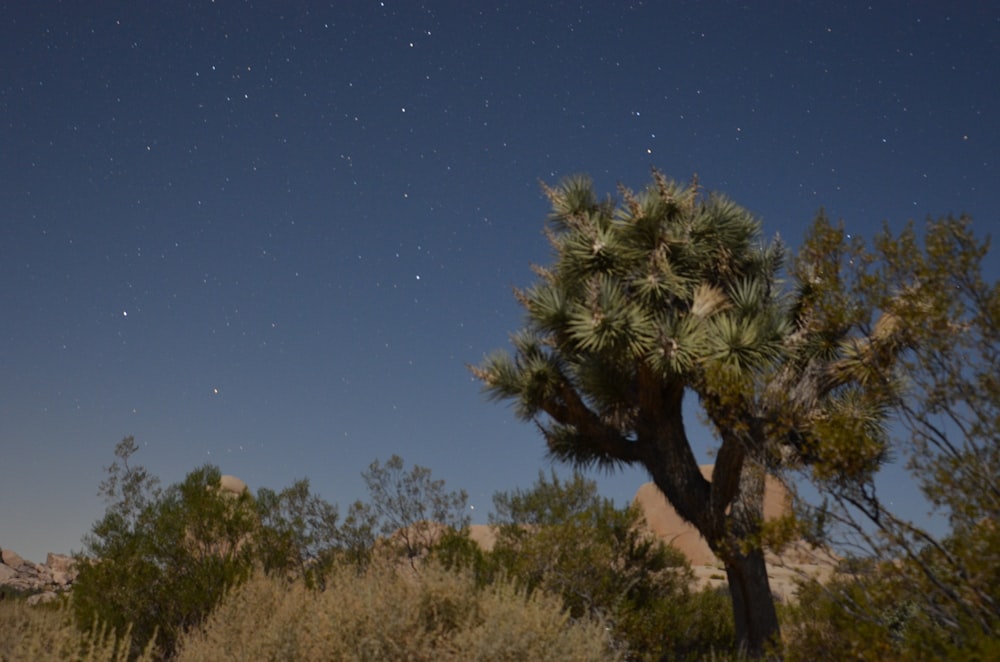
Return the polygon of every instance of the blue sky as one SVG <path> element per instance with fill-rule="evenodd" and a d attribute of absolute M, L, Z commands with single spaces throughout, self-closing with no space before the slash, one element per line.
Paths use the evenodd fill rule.
<path fill-rule="evenodd" d="M 494 491 L 527 486 L 548 463 L 537 430 L 514 420 L 509 408 L 486 401 L 465 366 L 502 345 L 522 321 L 510 289 L 531 282 L 530 264 L 548 260 L 542 229 L 547 207 L 538 183 L 587 172 L 602 191 L 645 185 L 651 167 L 726 193 L 761 217 L 766 235 L 779 234 L 794 248 L 820 206 L 861 236 L 914 219 L 968 211 L 984 235 L 998 226 L 998 89 L 994 71 L 1000 59 L 1000 9 L 990 3 L 891 2 L 887 3 L 432 2 L 368 1 L 276 3 L 199 0 L 195 2 L 8 3 L 0 16 L 0 401 L 0 544 L 32 559 L 73 549 L 104 509 L 95 492 L 117 441 L 132 433 L 142 448 L 136 459 L 169 484 L 207 461 L 257 487 L 279 488 L 306 476 L 320 495 L 343 506 L 364 494 L 360 473 L 372 460 L 396 453 L 465 490 L 484 520 Z M 639 470 L 599 477 L 602 492 L 624 504 L 646 478 Z M 713 439 L 692 420 L 691 435 L 706 462 Z M 887 486 L 907 494 L 903 474 L 895 472 Z"/>

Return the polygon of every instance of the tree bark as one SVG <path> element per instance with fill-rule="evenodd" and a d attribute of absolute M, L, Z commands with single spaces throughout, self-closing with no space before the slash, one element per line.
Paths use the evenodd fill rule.
<path fill-rule="evenodd" d="M 684 440 L 682 444 L 662 444 L 657 447 L 661 454 L 655 458 L 646 458 L 646 465 L 657 486 L 681 517 L 693 525 L 708 543 L 713 552 L 724 564 L 732 603 L 737 647 L 742 653 L 752 658 L 764 657 L 770 643 L 780 643 L 780 631 L 775 605 L 768 578 L 764 552 L 759 543 L 765 485 L 765 472 L 750 462 L 734 461 L 716 465 L 711 483 L 703 478 L 684 435 L 683 425 L 678 416 L 672 436 L 673 441 Z M 721 504 L 712 500 L 718 490 L 730 498 Z M 738 483 L 735 493 L 731 486 Z"/>
<path fill-rule="evenodd" d="M 764 657 L 769 644 L 779 644 L 780 632 L 773 595 L 770 587 L 764 553 L 759 541 L 763 519 L 763 507 L 766 485 L 766 474 L 759 465 L 748 461 L 739 468 L 737 496 L 731 504 L 727 519 L 727 537 L 717 549 L 713 549 L 725 565 L 733 609 L 737 645 L 740 651 L 752 658 Z"/>
<path fill-rule="evenodd" d="M 737 643 L 740 650 L 751 657 L 763 657 L 769 642 L 778 643 L 780 632 L 763 553 L 757 540 L 763 515 L 764 471 L 746 461 L 747 439 L 733 436 L 726 439 L 711 481 L 703 476 L 687 438 L 682 411 L 684 388 L 678 385 L 669 388 L 650 385 L 640 391 L 643 398 L 641 413 L 636 422 L 637 442 L 626 442 L 618 431 L 594 414 L 568 383 L 560 399 L 546 402 L 544 409 L 555 421 L 576 426 L 604 455 L 629 463 L 639 462 L 649 471 L 654 483 L 680 516 L 696 528 L 725 566 L 732 600 Z M 744 545 L 755 545 L 747 552 Z"/>
<path fill-rule="evenodd" d="M 752 658 L 764 657 L 769 644 L 777 644 L 780 633 L 776 610 L 768 579 L 764 555 L 762 549 L 753 549 L 749 553 L 736 555 L 725 562 L 725 566 L 733 608 L 737 644 L 740 651 Z"/>

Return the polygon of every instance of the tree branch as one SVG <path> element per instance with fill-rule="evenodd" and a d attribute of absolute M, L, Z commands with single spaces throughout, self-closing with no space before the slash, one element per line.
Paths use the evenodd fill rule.
<path fill-rule="evenodd" d="M 542 408 L 552 419 L 561 424 L 574 427 L 592 446 L 596 450 L 619 462 L 632 464 L 640 460 L 637 443 L 624 437 L 618 429 L 606 423 L 589 408 L 570 383 L 563 377 L 557 397 L 547 398 L 542 404 Z"/>

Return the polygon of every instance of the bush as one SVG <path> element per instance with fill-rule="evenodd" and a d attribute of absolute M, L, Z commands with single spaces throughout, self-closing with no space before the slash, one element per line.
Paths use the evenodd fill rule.
<path fill-rule="evenodd" d="M 200 628 L 184 636 L 178 646 L 178 660 L 228 659 L 235 660 L 335 660 L 354 661 L 403 659 L 419 662 L 423 660 L 456 660 L 511 661 L 552 659 L 587 661 L 620 659 L 609 649 L 609 639 L 603 625 L 592 619 L 571 620 L 563 610 L 559 599 L 538 591 L 529 598 L 505 581 L 481 591 L 468 573 L 448 571 L 432 563 L 417 572 L 404 563 L 375 562 L 361 575 L 353 566 L 340 566 L 331 571 L 325 591 L 310 591 L 301 583 L 259 576 L 231 592 Z"/>
<path fill-rule="evenodd" d="M 967 614 L 946 612 L 944 617 L 928 610 L 926 592 L 931 590 L 914 580 L 905 560 L 888 563 L 852 564 L 846 567 L 853 572 L 839 574 L 826 584 L 807 582 L 800 588 L 798 601 L 786 609 L 784 633 L 786 660 L 888 660 L 935 659 L 987 660 L 1000 659 L 1000 641 L 993 630 L 969 621 Z"/>
<path fill-rule="evenodd" d="M 85 543 L 88 555 L 78 558 L 79 575 L 74 586 L 73 603 L 79 627 L 84 631 L 106 623 L 121 638 L 131 628 L 132 654 L 136 654 L 154 640 L 158 656 L 169 657 L 180 634 L 201 622 L 230 587 L 250 577 L 254 562 L 250 538 L 258 520 L 249 494 L 221 494 L 219 469 L 207 465 L 190 473 L 183 482 L 161 491 L 142 469 L 129 467 L 128 460 L 136 447 L 129 437 L 115 451 L 124 464 L 112 466 L 102 489 L 114 501 L 102 519 L 96 523 Z"/>
<path fill-rule="evenodd" d="M 547 478 L 542 472 L 531 490 L 495 494 L 497 542 L 484 563 L 473 557 L 471 565 L 482 576 L 484 565 L 495 576 L 507 577 L 528 591 L 539 589 L 562 597 L 564 606 L 573 617 L 600 617 L 606 619 L 619 647 L 636 660 L 697 659 L 711 651 L 729 649 L 735 635 L 729 598 L 714 591 L 691 592 L 693 573 L 684 555 L 649 535 L 642 526 L 642 515 L 636 506 L 617 509 L 610 500 L 599 497 L 595 483 L 577 474 L 564 482 L 553 473 Z"/>
<path fill-rule="evenodd" d="M 129 465 L 138 448 L 132 436 L 124 438 L 115 449 L 116 458 L 100 488 L 110 505 L 84 541 L 86 554 L 80 556 L 73 602 L 79 628 L 85 630 L 105 622 L 120 637 L 130 629 L 132 655 L 153 640 L 157 657 L 170 658 L 180 637 L 205 619 L 228 591 L 246 581 L 255 569 L 278 580 L 302 580 L 308 588 L 326 588 L 326 575 L 339 564 L 349 564 L 360 574 L 375 557 L 377 530 L 400 544 L 383 546 L 389 551 L 404 551 L 412 565 L 431 548 L 444 523 L 449 536 L 459 536 L 467 523 L 464 492 L 445 492 L 443 481 L 431 479 L 429 469 L 416 466 L 405 472 L 402 459 L 395 455 L 384 464 L 375 461 L 363 475 L 372 495 L 372 504 L 354 503 L 339 527 L 337 508 L 310 493 L 308 481 L 302 480 L 279 492 L 261 488 L 255 500 L 246 490 L 238 494 L 222 491 L 219 468 L 207 465 L 193 471 L 180 483 L 161 491 L 157 479 L 140 466 Z"/>
<path fill-rule="evenodd" d="M 40 660 L 55 660 L 99 662 L 123 662 L 127 659 L 131 646 L 131 637 L 127 630 L 120 636 L 116 636 L 112 629 L 95 623 L 91 629 L 80 633 L 74 625 L 72 612 L 68 600 L 62 600 L 55 604 L 29 607 L 24 600 L 8 598 L 0 601 L 0 658 L 5 662 L 36 662 Z M 146 650 L 139 653 L 135 660 L 141 662 L 152 660 L 151 652 Z"/>
<path fill-rule="evenodd" d="M 266 488 L 260 488 L 257 493 L 256 506 L 260 524 L 253 541 L 256 561 L 266 574 L 303 578 L 309 587 L 323 588 L 326 574 L 335 557 L 335 549 L 342 534 L 338 525 L 339 513 L 335 506 L 310 493 L 308 480 L 302 479 L 278 493 Z"/>

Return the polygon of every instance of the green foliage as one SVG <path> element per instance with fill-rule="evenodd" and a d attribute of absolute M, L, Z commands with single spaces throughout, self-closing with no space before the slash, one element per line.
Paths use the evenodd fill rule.
<path fill-rule="evenodd" d="M 306 479 L 278 492 L 262 488 L 254 499 L 247 491 L 237 494 L 220 491 L 221 474 L 211 465 L 191 471 L 183 482 L 163 490 L 144 468 L 129 464 L 138 447 L 130 436 L 116 446 L 116 458 L 100 488 L 110 504 L 85 541 L 86 554 L 79 558 L 80 573 L 74 588 L 74 608 L 81 628 L 104 622 L 121 637 L 131 627 L 133 654 L 152 641 L 159 657 L 170 657 L 181 634 L 200 624 L 229 590 L 245 581 L 255 569 L 281 580 L 301 579 L 309 588 L 326 589 L 328 575 L 342 563 L 362 572 L 372 562 L 378 534 L 389 536 L 387 549 L 400 549 L 413 561 L 434 546 L 443 533 L 452 540 L 468 525 L 465 492 L 445 492 L 443 480 L 433 480 L 428 469 L 417 466 L 405 472 L 402 459 L 395 455 L 384 464 L 375 461 L 363 475 L 373 498 L 371 503 L 354 502 L 341 524 L 337 508 L 311 493 Z"/>
<path fill-rule="evenodd" d="M 411 562 L 431 549 L 445 530 L 460 530 L 468 526 L 469 518 L 466 508 L 468 494 L 463 490 L 446 492 L 444 480 L 432 480 L 430 469 L 416 465 L 409 471 L 404 471 L 404 461 L 396 454 L 383 464 L 376 459 L 362 475 L 370 494 L 370 503 L 354 505 L 350 514 L 354 536 L 364 537 L 376 530 L 392 543 L 398 544 L 400 550 Z"/>
<path fill-rule="evenodd" d="M 786 610 L 785 633 L 785 659 L 791 662 L 821 660 L 885 660 L 902 659 L 899 644 L 899 634 L 905 627 L 907 605 L 894 603 L 887 595 L 876 591 L 875 575 L 870 573 L 863 575 L 839 576 L 825 586 L 810 581 L 799 588 L 799 600 Z"/>
<path fill-rule="evenodd" d="M 607 620 L 616 639 L 632 659 L 657 660 L 665 656 L 675 660 L 693 658 L 730 643 L 733 632 L 728 600 L 722 596 L 710 604 L 708 594 L 692 594 L 689 587 L 694 575 L 683 555 L 653 538 L 643 529 L 641 515 L 635 506 L 617 510 L 611 501 L 598 496 L 595 483 L 577 474 L 564 482 L 553 471 L 548 478 L 541 472 L 533 488 L 494 495 L 495 514 L 490 519 L 497 532 L 497 540 L 485 563 L 496 575 L 509 578 L 530 592 L 539 590 L 561 596 L 564 607 L 572 617 L 598 616 Z"/>
<path fill-rule="evenodd" d="M 828 534 L 835 541 L 844 536 L 877 562 L 877 574 L 845 578 L 825 591 L 829 599 L 812 604 L 824 612 L 804 614 L 806 623 L 821 618 L 829 628 L 798 626 L 817 643 L 803 653 L 803 660 L 830 638 L 846 650 L 881 650 L 871 643 L 887 637 L 899 659 L 992 659 L 999 653 L 995 635 L 1000 626 L 1000 536 L 996 524 L 1000 515 L 1000 287 L 982 274 L 990 243 L 974 237 L 969 219 L 948 217 L 928 222 L 922 238 L 912 223 L 896 236 L 885 228 L 869 249 L 855 243 L 837 279 L 823 280 L 810 296 L 823 303 L 813 307 L 828 319 L 869 326 L 868 340 L 839 362 L 841 371 L 857 375 L 898 423 L 878 441 L 884 451 L 899 454 L 948 530 L 947 536 L 935 536 L 925 526 L 899 517 L 880 498 L 872 470 L 853 471 L 851 480 L 843 480 L 845 458 L 862 457 L 869 435 L 841 417 L 821 426 L 825 451 L 817 454 L 810 474 L 828 497 L 821 512 Z M 842 232 L 828 226 L 808 244 L 812 254 L 831 253 L 830 246 L 846 247 Z M 901 358 L 887 367 L 882 355 L 896 351 Z M 868 468 L 877 466 L 877 448 L 872 447 Z"/>
<path fill-rule="evenodd" d="M 840 263 L 819 252 L 803 257 L 800 272 L 815 271 L 812 284 L 792 297 L 781 291 L 778 274 L 783 265 L 783 245 L 762 241 L 760 223 L 749 211 L 720 195 L 703 193 L 696 183 L 681 186 L 654 171 L 652 184 L 638 194 L 621 188 L 618 200 L 599 201 L 587 178 L 574 178 L 546 191 L 553 206 L 547 233 L 553 248 L 553 264 L 537 269 L 537 282 L 515 295 L 527 313 L 525 327 L 512 337 L 513 353 L 497 352 L 472 369 L 491 397 L 511 401 L 518 416 L 540 426 L 551 456 L 577 467 L 641 465 L 681 517 L 693 524 L 728 568 L 748 580 L 731 587 L 739 646 L 758 656 L 778 634 L 778 624 L 760 550 L 764 471 L 778 472 L 786 456 L 802 462 L 845 456 L 842 472 L 868 472 L 882 460 L 880 400 L 865 389 L 864 375 L 849 369 L 862 362 L 844 360 L 866 342 L 852 319 L 818 314 L 828 302 L 826 281 L 835 282 Z M 686 434 L 683 404 L 687 393 L 695 395 L 720 440 L 712 480 L 704 479 Z M 857 421 L 855 432 L 839 439 L 840 449 L 826 448 L 826 422 Z M 891 362 L 896 354 L 888 350 L 884 362 Z"/>
<path fill-rule="evenodd" d="M 340 559 L 361 571 L 372 561 L 378 536 L 378 517 L 370 505 L 359 500 L 351 504 L 337 534 L 337 549 Z"/>
<path fill-rule="evenodd" d="M 308 480 L 302 479 L 278 493 L 266 488 L 258 489 L 256 504 L 260 526 L 254 538 L 255 552 L 265 573 L 292 571 L 296 575 L 304 578 L 307 586 L 320 588 L 324 587 L 324 578 L 335 558 L 335 551 L 341 539 L 341 532 L 338 526 L 338 512 L 336 507 L 310 493 Z"/>
<path fill-rule="evenodd" d="M 681 381 L 698 390 L 712 388 L 706 367 L 756 370 L 777 356 L 789 323 L 771 285 L 783 253 L 779 244 L 759 248 L 759 224 L 747 211 L 718 195 L 702 198 L 696 186 L 682 187 L 655 173 L 653 186 L 638 195 L 624 190 L 622 207 L 597 202 L 588 179 L 576 178 L 547 191 L 553 203 L 550 238 L 557 258 L 553 267 L 539 270 L 539 282 L 517 295 L 529 315 L 527 328 L 514 339 L 515 357 L 497 353 L 476 371 L 494 397 L 514 399 L 520 415 L 530 419 L 545 411 L 558 423 L 582 427 L 571 415 L 570 391 L 581 394 L 596 413 L 614 419 L 623 434 L 640 427 L 645 413 L 637 399 L 644 395 L 636 382 L 642 372 L 662 382 Z M 579 439 L 551 447 L 555 426 L 544 425 L 553 454 L 580 464 L 630 462 L 629 454 Z"/>
<path fill-rule="evenodd" d="M 261 488 L 256 496 L 221 492 L 219 469 L 206 466 L 191 472 L 182 482 L 162 490 L 143 468 L 129 464 L 137 448 L 129 437 L 115 449 L 118 457 L 101 489 L 113 500 L 88 539 L 72 604 L 80 631 L 67 639 L 124 658 L 216 657 L 221 650 L 298 659 L 380 659 L 386 656 L 413 659 L 610 659 L 627 654 L 630 659 L 692 659 L 721 647 L 733 632 L 724 597 L 714 592 L 691 593 L 691 569 L 681 555 L 645 534 L 636 508 L 619 509 L 597 495 L 596 485 L 577 474 L 567 481 L 541 474 L 533 489 L 495 495 L 498 541 L 491 552 L 469 540 L 464 492 L 449 492 L 422 467 L 406 470 L 400 457 L 373 463 L 363 475 L 371 488 L 372 503 L 355 502 L 341 524 L 335 508 L 311 494 L 304 479 L 279 492 Z M 394 554 L 378 555 L 377 533 L 389 534 L 382 549 L 407 553 L 410 563 L 405 572 Z M 250 588 L 240 589 L 256 569 L 259 579 Z M 395 526 L 417 532 L 406 539 Z M 326 609 L 311 620 L 308 609 Z M 445 526 L 431 526 L 432 516 Z"/>
<path fill-rule="evenodd" d="M 118 498 L 85 540 L 86 554 L 78 559 L 79 575 L 74 586 L 73 605 L 82 628 L 90 628 L 96 623 L 106 623 L 122 636 L 131 626 L 133 654 L 154 640 L 159 656 L 169 657 L 179 636 L 206 616 L 229 588 L 248 578 L 253 566 L 252 545 L 248 542 L 258 523 L 250 494 L 222 494 L 219 489 L 221 475 L 216 467 L 206 466 L 192 471 L 183 482 L 162 491 L 150 488 L 153 484 L 144 470 L 129 467 L 128 460 L 137 448 L 129 437 L 115 449 L 123 465 L 112 465 L 105 495 Z"/>
<path fill-rule="evenodd" d="M 138 517 L 152 501 L 159 497 L 160 491 L 158 487 L 159 479 L 151 475 L 143 466 L 131 466 L 128 461 L 139 450 L 133 436 L 127 436 L 115 446 L 114 454 L 119 459 L 104 469 L 109 474 L 99 485 L 99 492 L 109 504 L 107 515 L 121 521 L 121 525 L 125 527 L 135 526 Z"/>

